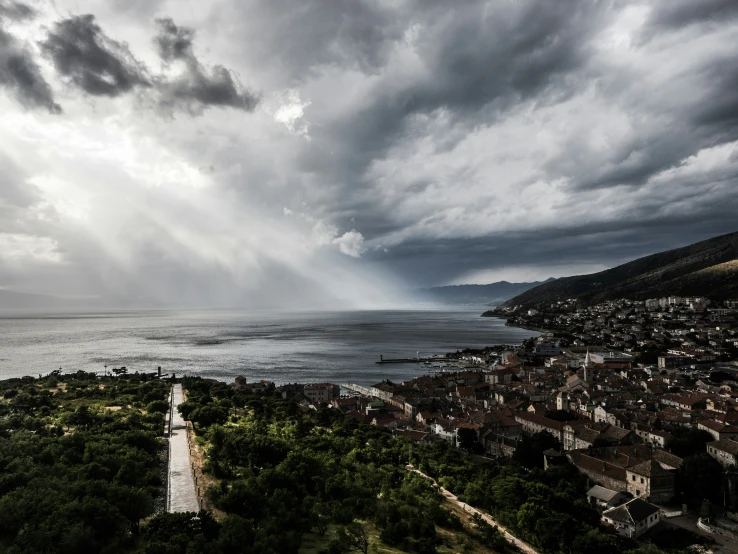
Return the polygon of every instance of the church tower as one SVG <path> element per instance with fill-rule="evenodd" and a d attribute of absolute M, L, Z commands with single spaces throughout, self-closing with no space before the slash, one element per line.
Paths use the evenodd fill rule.
<path fill-rule="evenodd" d="M 584 362 L 584 382 L 589 383 L 590 381 L 589 382 L 590 377 L 589 372 L 591 368 L 591 359 L 590 354 L 588 349 L 587 352 Z"/>

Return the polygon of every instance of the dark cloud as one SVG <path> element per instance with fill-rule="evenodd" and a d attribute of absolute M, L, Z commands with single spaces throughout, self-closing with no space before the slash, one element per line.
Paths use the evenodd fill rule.
<path fill-rule="evenodd" d="M 259 99 L 239 82 L 239 75 L 252 75 L 267 92 L 264 111 L 247 129 L 233 118 L 201 118 L 195 129 L 186 117 L 169 125 L 140 120 L 135 112 L 125 123 L 153 148 L 162 144 L 163 168 L 155 172 L 162 181 L 188 174 L 190 168 L 212 168 L 193 206 L 181 207 L 163 184 L 155 206 L 148 196 L 131 205 L 123 218 L 119 200 L 107 200 L 111 215 L 100 220 L 131 222 L 111 239 L 130 260 L 130 274 L 158 275 L 152 296 L 198 294 L 212 286 L 233 290 L 227 274 L 220 282 L 212 268 L 193 270 L 192 259 L 208 258 L 211 245 L 268 228 L 263 244 L 284 253 L 286 241 L 309 253 L 320 231 L 330 230 L 321 248 L 332 249 L 334 239 L 352 228 L 364 235 L 366 267 L 384 266 L 421 285 L 435 285 L 483 270 L 507 267 L 574 268 L 614 265 L 641 256 L 735 230 L 738 198 L 738 64 L 731 48 L 738 36 L 738 2 L 731 0 L 646 0 L 635 5 L 621 0 L 468 0 L 451 4 L 445 0 L 372 1 L 368 0 L 236 0 L 219 3 L 190 29 L 167 17 L 156 20 L 156 34 L 130 46 L 137 54 L 156 49 L 162 71 L 138 64 L 126 47 L 105 35 L 93 19 L 73 18 L 87 33 L 57 25 L 52 30 L 72 68 L 63 65 L 45 48 L 59 73 L 83 89 L 87 73 L 119 94 L 135 92 L 168 115 L 180 111 L 198 114 L 212 106 L 252 111 Z M 112 0 L 100 19 L 112 38 L 116 22 L 145 26 L 162 13 L 161 2 Z M 4 205 L 16 216 L 28 199 L 11 185 Z M 77 258 L 79 268 L 93 268 L 106 254 L 90 244 L 87 256 Z M 65 262 L 81 250 L 76 236 L 62 240 Z M 237 267 L 241 246 L 217 257 L 217 264 Z M 196 240 L 172 224 L 183 221 L 208 231 Z M 129 278 L 132 299 L 149 285 L 111 269 L 122 281 Z M 199 48 L 202 40 L 226 58 L 208 60 Z M 97 174 L 85 167 L 95 198 L 107 199 L 94 182 Z M 250 209 L 260 217 L 252 229 L 241 225 Z M 290 240 L 271 242 L 285 223 Z M 127 193 L 137 186 L 126 177 L 119 188 Z M 145 212 L 154 223 L 148 225 L 134 216 Z M 95 155 L 84 153 L 77 160 L 83 166 Z M 78 43 L 96 46 L 91 57 Z M 295 265 L 315 267 L 306 256 Z M 222 217 L 232 207 L 237 215 Z"/>
<path fill-rule="evenodd" d="M 150 83 L 145 67 L 134 58 L 127 45 L 109 38 L 97 24 L 93 15 L 82 15 L 69 18 L 55 23 L 46 40 L 41 43 L 41 48 L 53 63 L 57 71 L 78 87 L 90 95 L 115 97 L 129 92 L 138 87 L 148 87 Z"/>
<path fill-rule="evenodd" d="M 314 74 L 318 66 L 332 66 L 357 70 L 367 74 L 375 74 L 381 70 L 391 56 L 394 43 L 402 39 L 408 25 L 408 18 L 421 16 L 422 12 L 412 13 L 412 1 L 407 10 L 401 6 L 390 6 L 386 3 L 367 0 L 305 0 L 298 2 L 287 0 L 273 0 L 269 2 L 258 0 L 245 0 L 236 4 L 237 21 L 247 29 L 246 34 L 260 38 L 251 42 L 241 54 L 266 71 L 279 73 L 294 85 Z M 236 44 L 234 49 L 244 46 Z"/>
<path fill-rule="evenodd" d="M 36 13 L 36 11 L 28 5 L 21 2 L 9 1 L 0 1 L 0 18 L 5 18 L 17 21 L 20 21 L 30 19 L 34 17 Z"/>
<path fill-rule="evenodd" d="M 41 73 L 39 67 L 28 50 L 19 43 L 15 37 L 0 28 L 0 85 L 6 89 L 24 106 L 30 108 L 43 108 L 52 113 L 61 113 L 61 108 L 54 100 L 53 92 Z"/>
<path fill-rule="evenodd" d="M 734 0 L 661 0 L 653 9 L 649 18 L 648 27 L 654 32 L 668 28 L 679 28 L 697 24 L 712 23 L 720 23 L 729 18 L 734 18 L 738 16 L 738 3 Z"/>
<path fill-rule="evenodd" d="M 194 56 L 192 48 L 195 35 L 195 31 L 189 28 L 177 26 L 171 18 L 161 18 L 156 20 L 156 22 L 160 30 L 155 39 L 159 55 L 163 61 L 169 62 L 174 60 L 193 59 Z"/>
<path fill-rule="evenodd" d="M 428 110 L 444 107 L 473 110 L 499 100 L 502 108 L 535 96 L 543 102 L 550 93 L 557 101 L 580 87 L 581 82 L 571 76 L 589 60 L 589 42 L 606 22 L 611 2 L 555 2 L 527 1 L 514 6 L 481 2 L 470 3 L 439 22 L 430 22 L 428 32 L 419 34 L 418 49 L 429 70 L 429 79 L 409 88 L 405 105 L 407 111 Z"/>
<path fill-rule="evenodd" d="M 360 205 L 366 198 L 376 206 L 376 194 L 362 178 L 372 164 L 386 157 L 393 147 L 421 138 L 432 131 L 423 128 L 422 118 L 443 111 L 448 119 L 443 138 L 433 136 L 439 146 L 450 150 L 475 127 L 492 125 L 525 103 L 540 106 L 560 103 L 580 91 L 588 81 L 591 41 L 606 24 L 613 5 L 611 1 L 584 3 L 572 1 L 554 2 L 534 0 L 510 4 L 473 0 L 450 8 L 443 2 L 414 2 L 408 14 L 393 19 L 400 31 L 391 36 L 396 40 L 408 34 L 423 70 L 411 73 L 415 78 L 392 73 L 376 80 L 376 85 L 368 90 L 357 109 L 335 124 L 312 134 L 312 148 L 302 151 L 299 161 L 305 171 L 328 173 L 336 182 L 352 188 L 344 203 Z M 368 237 L 398 224 L 387 221 L 387 211 L 379 210 L 366 219 Z M 373 49 L 382 52 L 389 37 L 375 38 Z M 349 19 L 356 13 L 347 9 L 342 17 Z M 366 210 L 357 209 L 353 215 L 365 215 Z M 310 31 L 298 30 L 297 37 Z M 313 46 L 312 39 L 305 47 Z"/>
<path fill-rule="evenodd" d="M 180 62 L 184 69 L 177 77 L 171 79 L 161 78 L 158 83 L 161 105 L 167 108 L 180 108 L 195 113 L 208 106 L 229 107 L 245 111 L 253 111 L 259 101 L 258 94 L 244 88 L 231 71 L 221 65 L 207 67 L 198 60 L 193 51 L 194 30 L 186 27 L 179 27 L 169 18 L 162 18 L 157 20 L 159 31 L 155 39 L 160 57 L 166 62 Z"/>

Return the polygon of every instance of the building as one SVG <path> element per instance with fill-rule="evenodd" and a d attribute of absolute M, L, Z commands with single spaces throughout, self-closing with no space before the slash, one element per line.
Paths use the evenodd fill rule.
<path fill-rule="evenodd" d="M 655 460 L 651 459 L 627 468 L 626 472 L 627 492 L 637 498 L 647 499 L 654 502 L 668 502 L 674 497 L 674 473 L 664 468 Z"/>
<path fill-rule="evenodd" d="M 370 391 L 371 395 L 384 401 L 390 401 L 395 391 L 395 386 L 390 380 L 386 380 L 371 386 Z"/>
<path fill-rule="evenodd" d="M 521 424 L 523 431 L 529 434 L 533 434 L 546 431 L 550 433 L 561 442 L 563 442 L 563 423 L 546 417 L 526 412 L 520 412 L 515 415 L 515 421 Z"/>
<path fill-rule="evenodd" d="M 660 511 L 659 507 L 638 498 L 636 498 L 620 506 L 608 509 L 602 515 L 602 519 L 605 523 L 613 526 L 619 534 L 632 538 L 636 538 L 642 535 L 654 526 L 660 521 Z"/>
<path fill-rule="evenodd" d="M 697 425 L 698 429 L 709 432 L 718 442 L 721 439 L 729 439 L 734 441 L 738 439 L 738 427 L 730 425 L 726 425 L 712 420 L 699 421 Z"/>
<path fill-rule="evenodd" d="M 725 466 L 735 465 L 738 458 L 738 442 L 727 439 L 721 439 L 706 444 L 707 452 L 722 465 Z"/>
<path fill-rule="evenodd" d="M 627 497 L 620 492 L 603 487 L 599 485 L 594 485 L 587 493 L 587 498 L 590 504 L 600 509 L 607 509 L 621 505 Z"/>
<path fill-rule="evenodd" d="M 340 389 L 335 385 L 328 383 L 322 383 L 318 384 L 313 384 L 305 385 L 303 395 L 314 404 L 326 403 L 326 404 L 330 403 L 333 397 L 339 395 Z"/>

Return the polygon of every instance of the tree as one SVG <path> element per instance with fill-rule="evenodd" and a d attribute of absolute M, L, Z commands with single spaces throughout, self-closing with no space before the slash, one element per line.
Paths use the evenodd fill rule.
<path fill-rule="evenodd" d="M 150 413 L 160 413 L 164 414 L 168 411 L 169 407 L 169 402 L 162 400 L 157 400 L 149 403 L 146 407 L 146 411 Z"/>
<path fill-rule="evenodd" d="M 693 498 L 709 499 L 715 502 L 720 502 L 723 478 L 723 467 L 707 453 L 686 457 L 677 473 L 677 483 L 680 491 Z"/>
<path fill-rule="evenodd" d="M 702 519 L 709 520 L 712 515 L 712 506 L 709 500 L 705 499 L 702 504 L 700 512 L 700 516 Z"/>
<path fill-rule="evenodd" d="M 108 493 L 108 498 L 113 505 L 117 507 L 121 514 L 129 520 L 132 532 L 138 535 L 140 520 L 153 513 L 153 500 L 149 494 L 143 489 L 126 486 L 113 486 Z"/>
<path fill-rule="evenodd" d="M 362 525 L 356 523 L 352 523 L 347 526 L 339 528 L 336 538 L 329 544 L 329 552 L 347 552 L 355 550 L 364 554 L 368 554 L 369 550 L 369 539 L 367 534 Z"/>
<path fill-rule="evenodd" d="M 462 427 L 457 430 L 457 435 L 459 443 L 459 447 L 470 452 L 475 450 L 478 444 L 478 435 L 476 430 Z"/>
<path fill-rule="evenodd" d="M 706 449 L 705 444 L 714 440 L 713 436 L 706 431 L 697 429 L 685 429 L 681 427 L 677 427 L 672 432 L 673 438 L 668 441 L 666 445 L 667 450 L 680 457 L 685 458 L 700 453 L 705 453 Z"/>
<path fill-rule="evenodd" d="M 532 435 L 523 435 L 518 443 L 513 459 L 517 461 L 522 465 L 528 468 L 543 468 L 543 452 L 549 449 L 560 450 L 561 446 L 559 440 L 546 430 Z"/>
<path fill-rule="evenodd" d="M 228 418 L 228 411 L 220 406 L 210 405 L 205 405 L 197 408 L 192 411 L 189 418 L 192 422 L 204 427 L 208 427 L 214 424 L 224 424 Z"/>

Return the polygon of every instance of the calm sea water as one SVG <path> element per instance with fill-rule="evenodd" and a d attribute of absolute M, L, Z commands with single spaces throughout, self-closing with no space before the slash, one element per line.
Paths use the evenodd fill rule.
<path fill-rule="evenodd" d="M 249 380 L 270 379 L 279 384 L 289 382 L 351 382 L 368 385 L 385 378 L 403 380 L 424 373 L 424 368 L 418 364 L 376 365 L 379 356 L 400 358 L 446 352 L 469 347 L 516 343 L 537 333 L 505 326 L 502 320 L 480 317 L 482 309 L 465 307 L 450 311 L 374 311 L 279 313 L 227 311 L 162 311 L 67 315 L 0 316 L 0 378 L 44 374 L 61 366 L 66 371 L 102 371 L 105 364 L 111 367 L 125 366 L 131 371 L 152 371 L 161 365 L 164 372 L 200 375 L 230 381 L 237 375 L 244 375 Z"/>

